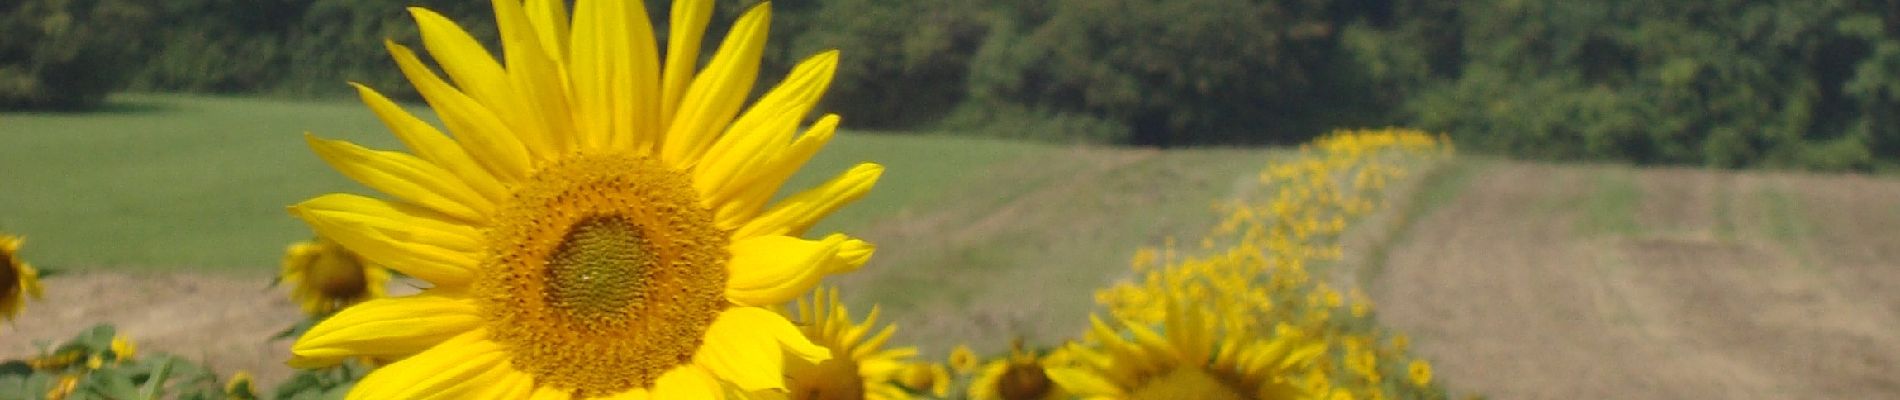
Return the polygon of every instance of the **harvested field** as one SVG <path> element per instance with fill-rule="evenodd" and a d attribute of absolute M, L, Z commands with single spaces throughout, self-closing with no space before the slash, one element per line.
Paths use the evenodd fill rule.
<path fill-rule="evenodd" d="M 1865 177 L 1592 166 L 1568 166 L 1499 162 L 1473 168 L 1466 188 L 1405 231 L 1378 275 L 1369 278 L 1384 321 L 1414 336 L 1419 353 L 1437 362 L 1439 373 L 1465 390 L 1503 399 L 1895 398 L 1900 391 L 1900 295 L 1900 181 Z"/>

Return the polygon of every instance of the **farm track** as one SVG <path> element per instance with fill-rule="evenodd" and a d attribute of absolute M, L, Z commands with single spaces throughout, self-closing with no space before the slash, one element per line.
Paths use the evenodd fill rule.
<path fill-rule="evenodd" d="M 1381 275 L 1370 278 L 1383 321 L 1412 336 L 1418 352 L 1436 363 L 1438 373 L 1455 388 L 1503 399 L 1900 398 L 1900 243 L 1900 181 L 1864 177 L 1566 166 L 1502 162 L 1477 169 L 1463 193 L 1425 217 L 1393 248 Z M 1620 210 L 1590 203 L 1618 197 L 1602 195 L 1604 176 L 1630 180 L 1638 196 L 1625 215 L 1605 215 L 1589 210 Z M 1632 219 L 1634 230 L 1591 230 L 1588 226 L 1616 226 L 1598 219 Z"/>

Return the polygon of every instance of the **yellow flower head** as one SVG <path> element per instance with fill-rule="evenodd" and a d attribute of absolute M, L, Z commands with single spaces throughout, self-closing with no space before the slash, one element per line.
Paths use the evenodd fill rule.
<path fill-rule="evenodd" d="M 949 355 L 948 362 L 952 370 L 959 374 L 967 374 L 975 371 L 981 361 L 979 356 L 966 344 L 960 344 L 955 346 Z"/>
<path fill-rule="evenodd" d="M 801 331 L 813 342 L 829 350 L 830 359 L 815 363 L 800 359 L 787 359 L 787 384 L 793 400 L 865 399 L 870 400 L 896 400 L 909 398 L 903 386 L 909 358 L 915 357 L 916 349 L 911 347 L 883 349 L 884 345 L 895 332 L 895 326 L 886 326 L 873 332 L 879 312 L 874 306 L 862 323 L 853 323 L 835 288 L 815 290 L 809 301 L 801 297 L 797 302 L 795 320 L 801 322 Z"/>
<path fill-rule="evenodd" d="M 0 233 L 0 322 L 8 321 L 17 316 L 23 307 L 28 296 L 38 300 L 44 293 L 38 279 L 38 272 L 31 265 L 20 259 L 18 251 L 24 240 L 19 237 Z"/>
<path fill-rule="evenodd" d="M 1068 398 L 1070 392 L 1055 380 L 1051 376 L 1071 369 L 1069 358 L 1061 349 L 1041 355 L 1025 348 L 1023 342 L 1019 339 L 1014 342 L 1012 352 L 1008 357 L 992 361 L 984 365 L 971 382 L 968 392 L 972 400 L 1051 400 Z"/>
<path fill-rule="evenodd" d="M 280 273 L 280 280 L 293 286 L 291 298 L 299 303 L 305 313 L 314 316 L 328 315 L 348 306 L 372 299 L 384 297 L 386 292 L 385 286 L 392 276 L 386 269 L 366 262 L 362 257 L 331 240 L 319 238 L 311 241 L 294 243 L 287 248 Z"/>
<path fill-rule="evenodd" d="M 75 374 L 61 374 L 45 394 L 44 398 L 48 400 L 61 400 L 65 399 L 74 392 L 78 384 L 81 379 L 81 375 Z"/>
<path fill-rule="evenodd" d="M 1055 372 L 1052 378 L 1081 397 L 1108 399 L 1287 399 L 1304 398 L 1308 394 L 1297 380 L 1325 350 L 1324 344 L 1283 328 L 1269 336 L 1253 332 L 1225 329 L 1213 312 L 1169 300 L 1163 331 L 1157 332 L 1143 325 L 1123 321 L 1124 329 L 1118 331 L 1095 317 L 1090 337 L 1098 346 L 1081 348 L 1088 368 Z"/>
<path fill-rule="evenodd" d="M 1421 359 L 1415 359 L 1410 362 L 1408 369 L 1410 381 L 1413 385 L 1420 387 L 1425 387 L 1429 386 L 1432 380 L 1432 370 L 1429 362 Z"/>
<path fill-rule="evenodd" d="M 715 6 L 711 0 L 674 0 L 664 34 L 655 32 L 642 1 L 580 0 L 569 14 L 566 0 L 493 0 L 502 53 L 499 59 L 455 23 L 428 9 L 411 8 L 426 48 L 445 78 L 404 45 L 387 44 L 398 66 L 441 120 L 447 135 L 370 88 L 357 85 L 360 96 L 407 147 L 409 152 L 372 150 L 342 141 L 308 138 L 318 157 L 385 198 L 330 193 L 291 207 L 318 233 L 378 264 L 427 282 L 429 289 L 414 296 L 374 300 L 349 307 L 313 327 L 293 345 L 293 365 L 313 368 L 364 355 L 393 361 L 357 383 L 350 398 L 723 398 L 730 392 L 784 391 L 786 357 L 819 363 L 833 356 L 770 307 L 792 300 L 829 275 L 856 269 L 874 252 L 871 244 L 839 234 L 808 240 L 804 232 L 828 214 L 867 193 L 883 168 L 864 163 L 823 184 L 768 205 L 785 181 L 833 136 L 839 118 L 828 114 L 798 132 L 833 76 L 838 53 L 826 51 L 799 63 L 781 83 L 748 106 L 772 13 L 769 2 L 745 10 L 703 67 L 699 51 Z"/>
<path fill-rule="evenodd" d="M 950 383 L 949 371 L 944 365 L 935 363 L 912 363 L 905 366 L 896 377 L 897 381 L 908 391 L 918 393 L 930 393 L 938 397 L 947 396 Z"/>
<path fill-rule="evenodd" d="M 127 361 L 136 356 L 137 350 L 136 343 L 132 342 L 129 337 L 122 335 L 116 335 L 110 344 L 110 349 L 113 353 L 114 361 L 121 362 Z"/>
<path fill-rule="evenodd" d="M 226 384 L 224 390 L 225 400 L 254 400 L 258 398 L 256 394 L 253 380 L 249 372 L 240 370 L 233 375 Z"/>

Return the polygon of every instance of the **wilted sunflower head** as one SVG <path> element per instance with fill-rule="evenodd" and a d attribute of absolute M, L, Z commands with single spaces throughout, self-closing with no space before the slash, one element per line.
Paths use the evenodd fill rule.
<path fill-rule="evenodd" d="M 19 257 L 18 251 L 24 240 L 20 237 L 0 233 L 0 321 L 7 321 L 18 315 L 28 297 L 36 299 L 42 296 L 42 288 L 38 279 L 38 271 Z"/>
<path fill-rule="evenodd" d="M 293 286 L 291 296 L 307 314 L 314 316 L 328 315 L 348 306 L 372 299 L 383 297 L 386 292 L 385 286 L 392 276 L 386 269 L 367 262 L 363 257 L 331 240 L 320 237 L 309 241 L 294 243 L 287 248 L 280 273 L 281 281 Z"/>
<path fill-rule="evenodd" d="M 984 365 L 972 382 L 968 391 L 972 399 L 981 400 L 1047 400 L 1067 398 L 1069 392 L 1061 385 L 1051 379 L 1051 372 L 1066 371 L 1070 369 L 1071 357 L 1065 353 L 1069 350 L 1062 348 L 1044 353 L 1027 348 L 1021 338 L 1013 341 L 1011 354 L 1005 358 L 994 360 Z"/>

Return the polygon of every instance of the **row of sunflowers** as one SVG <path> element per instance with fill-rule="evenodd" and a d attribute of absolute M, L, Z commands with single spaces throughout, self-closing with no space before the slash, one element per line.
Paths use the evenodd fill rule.
<path fill-rule="evenodd" d="M 439 129 L 367 86 L 356 86 L 362 99 L 408 149 L 396 152 L 306 136 L 316 154 L 344 175 L 384 195 L 327 194 L 290 206 L 291 214 L 307 222 L 318 239 L 290 247 L 280 276 L 312 318 L 281 335 L 294 340 L 287 362 L 302 371 L 270 391 L 257 390 L 245 373 L 223 378 L 188 360 L 166 355 L 138 356 L 131 343 L 102 325 L 35 358 L 0 365 L 0 399 L 19 398 L 681 399 L 726 398 L 867 399 L 925 398 L 1022 399 L 1095 398 L 1443 398 L 1426 363 L 1407 354 L 1404 337 L 1378 328 L 1364 294 L 1343 295 L 1308 270 L 1339 256 L 1338 238 L 1355 218 L 1378 210 L 1381 190 L 1418 157 L 1450 151 L 1443 139 L 1406 130 L 1341 132 L 1316 141 L 1291 162 L 1274 164 L 1261 173 L 1262 194 L 1222 206 L 1230 216 L 1192 252 L 1168 245 L 1136 252 L 1133 278 L 1097 295 L 1108 313 L 1075 341 L 1041 347 L 1019 342 L 1010 353 L 982 357 L 961 346 L 938 364 L 890 342 L 895 327 L 876 323 L 877 309 L 857 320 L 823 279 L 863 267 L 877 248 L 848 234 L 807 235 L 814 223 L 871 191 L 883 167 L 865 162 L 815 187 L 772 201 L 783 183 L 832 138 L 841 118 L 825 114 L 806 124 L 835 73 L 838 51 L 822 52 L 805 60 L 748 107 L 772 14 L 769 1 L 745 10 L 703 65 L 699 53 L 714 9 L 712 0 L 675 0 L 661 33 L 650 22 L 644 2 L 562 0 L 493 0 L 503 57 L 497 57 L 454 22 L 424 8 L 411 8 L 434 68 L 404 44 L 387 43 L 396 63 L 442 122 Z M 9 274 L 0 310 L 10 316 L 39 287 L 33 271 L 14 256 L 18 240 L 2 243 Z M 421 292 L 385 297 L 390 278 Z"/>

